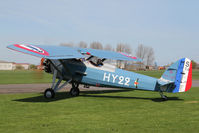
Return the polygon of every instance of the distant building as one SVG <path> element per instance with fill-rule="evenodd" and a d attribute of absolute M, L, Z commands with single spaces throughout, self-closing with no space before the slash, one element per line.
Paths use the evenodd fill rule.
<path fill-rule="evenodd" d="M 15 70 L 17 66 L 21 66 L 26 70 L 28 70 L 30 65 L 29 63 L 14 63 L 14 70 Z"/>
<path fill-rule="evenodd" d="M 165 66 L 160 66 L 159 65 L 158 70 L 165 70 L 166 69 Z"/>
<path fill-rule="evenodd" d="M 15 66 L 13 62 L 0 61 L 0 70 L 14 70 L 15 69 L 14 65 Z"/>
<path fill-rule="evenodd" d="M 196 69 L 199 69 L 199 64 L 197 64 L 196 67 Z"/>
<path fill-rule="evenodd" d="M 26 63 L 20 63 L 10 62 L 4 61 L 0 61 L 0 70 L 15 70 L 17 67 L 18 66 L 24 67 L 22 68 L 26 70 L 29 69 L 30 64 Z"/>
<path fill-rule="evenodd" d="M 146 70 L 146 66 L 141 62 L 133 62 L 126 65 L 126 70 L 132 71 L 133 70 Z"/>
<path fill-rule="evenodd" d="M 153 66 L 146 66 L 146 70 L 155 70 L 155 67 Z"/>

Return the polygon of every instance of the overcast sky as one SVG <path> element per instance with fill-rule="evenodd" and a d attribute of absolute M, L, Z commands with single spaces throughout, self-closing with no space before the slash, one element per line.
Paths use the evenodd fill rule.
<path fill-rule="evenodd" d="M 80 41 L 84 41 L 90 43 L 94 41 L 98 41 L 105 45 L 106 44 L 111 44 L 114 48 L 117 43 L 126 43 L 132 46 L 134 55 L 138 44 L 141 44 L 153 47 L 155 52 L 155 58 L 158 65 L 163 65 L 177 60 L 183 57 L 187 57 L 198 62 L 199 62 L 199 11 L 199 0 L 117 0 L 48 0 L 34 0 L 30 1 L 26 0 L 0 0 L 0 60 L 14 61 L 18 62 L 39 63 L 39 59 L 30 55 L 26 55 L 12 51 L 6 48 L 7 45 L 17 43 L 48 45 L 59 45 L 60 43 L 67 42 L 79 43 Z"/>

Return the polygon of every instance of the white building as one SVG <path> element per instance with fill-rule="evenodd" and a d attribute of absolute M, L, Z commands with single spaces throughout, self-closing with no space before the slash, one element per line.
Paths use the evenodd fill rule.
<path fill-rule="evenodd" d="M 22 66 L 25 70 L 29 69 L 30 64 L 26 63 L 13 63 L 14 70 L 15 70 L 17 66 Z"/>
<path fill-rule="evenodd" d="M 15 66 L 13 62 L 0 61 L 0 70 L 14 70 L 14 66 Z"/>
<path fill-rule="evenodd" d="M 0 70 L 14 70 L 18 67 L 16 66 L 22 66 L 25 70 L 29 69 L 30 64 L 26 63 L 17 63 L 4 61 L 0 61 Z"/>

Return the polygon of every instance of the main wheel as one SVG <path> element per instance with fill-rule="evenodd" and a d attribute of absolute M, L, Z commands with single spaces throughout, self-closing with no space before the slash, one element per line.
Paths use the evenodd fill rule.
<path fill-rule="evenodd" d="M 79 88 L 71 88 L 70 93 L 71 96 L 76 97 L 74 96 L 79 96 L 79 91 L 80 93 Z"/>
<path fill-rule="evenodd" d="M 48 99 L 54 98 L 55 94 L 54 90 L 50 88 L 49 88 L 45 90 L 44 95 L 45 98 Z"/>

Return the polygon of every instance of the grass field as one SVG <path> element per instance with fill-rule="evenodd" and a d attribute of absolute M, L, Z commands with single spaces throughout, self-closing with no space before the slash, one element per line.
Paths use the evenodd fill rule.
<path fill-rule="evenodd" d="M 26 71 L 22 70 L 20 71 L 0 71 L 0 84 L 20 84 L 41 83 L 48 83 L 52 82 L 52 75 L 44 72 L 32 71 Z M 158 78 L 160 78 L 164 71 L 135 71 L 135 72 L 150 76 Z M 193 70 L 193 79 L 195 80 L 199 80 L 199 70 Z"/>
<path fill-rule="evenodd" d="M 166 133 L 170 132 L 175 133 L 198 133 L 199 129 L 199 96 L 198 98 L 199 88 L 193 88 L 186 93 L 170 94 L 165 94 L 170 97 L 168 101 L 161 101 L 157 92 L 133 91 L 126 90 L 120 91 L 99 91 L 81 92 L 80 97 L 71 98 L 66 92 L 58 93 L 53 101 L 49 101 L 43 98 L 43 95 L 38 93 L 30 94 L 0 94 L 0 132 L 3 133 L 34 133 L 38 132 L 47 133 L 59 133 L 66 132 L 73 133 L 71 132 L 80 133 L 104 133 L 102 132 L 111 133 L 119 132 L 122 133 L 139 133 L 143 132 L 152 133 L 156 132 L 159 133 Z"/>
<path fill-rule="evenodd" d="M 40 83 L 48 83 L 52 82 L 52 75 L 44 72 L 43 71 L 39 71 L 23 70 L 18 70 L 14 71 L 0 71 L 0 84 L 23 84 Z"/>

